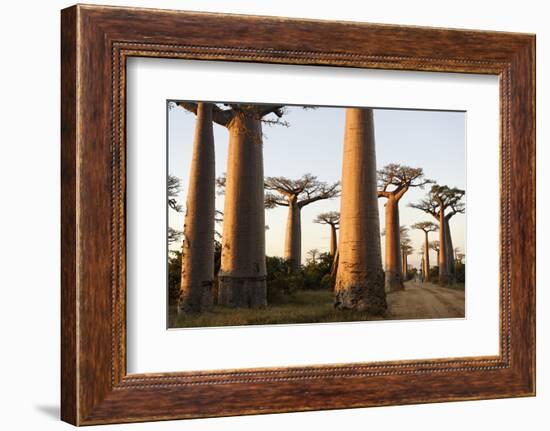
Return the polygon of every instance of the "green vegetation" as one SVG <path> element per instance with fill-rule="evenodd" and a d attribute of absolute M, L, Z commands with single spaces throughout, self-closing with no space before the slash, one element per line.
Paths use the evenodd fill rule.
<path fill-rule="evenodd" d="M 250 325 L 299 323 L 336 322 L 376 320 L 381 318 L 370 316 L 366 313 L 347 310 L 338 310 L 334 308 L 332 291 L 324 289 L 322 290 L 297 290 L 292 295 L 287 297 L 285 302 L 258 309 L 240 308 L 229 308 L 217 306 L 211 311 L 199 313 L 195 315 L 178 315 L 175 306 L 171 306 L 169 310 L 169 328 L 191 327 L 235 326 Z"/>

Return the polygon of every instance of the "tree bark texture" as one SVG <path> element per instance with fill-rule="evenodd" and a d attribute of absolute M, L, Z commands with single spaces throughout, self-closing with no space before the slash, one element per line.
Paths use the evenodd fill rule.
<path fill-rule="evenodd" d="M 425 236 L 424 253 L 423 264 L 424 278 L 425 282 L 430 280 L 429 271 L 430 266 L 429 259 L 429 233 L 428 231 L 424 231 Z"/>
<path fill-rule="evenodd" d="M 210 308 L 213 303 L 214 256 L 215 180 L 215 154 L 212 119 L 212 104 L 199 103 L 197 108 L 195 132 L 187 195 L 182 260 L 182 269 L 178 309 L 178 313 L 200 312 Z"/>
<path fill-rule="evenodd" d="M 284 257 L 290 264 L 292 271 L 299 271 L 301 267 L 301 209 L 296 200 L 296 196 L 289 200 L 289 205 L 286 230 L 285 245 Z"/>
<path fill-rule="evenodd" d="M 400 228 L 398 204 L 398 200 L 391 194 L 387 199 L 385 206 L 385 287 L 386 291 L 394 291 L 404 289 L 403 282 L 403 275 L 400 238 Z"/>
<path fill-rule="evenodd" d="M 380 234 L 377 194 L 376 159 L 374 136 L 373 113 L 371 109 L 348 108 L 346 112 L 340 221 L 340 244 L 338 248 L 339 255 L 335 291 L 335 308 L 365 311 L 374 314 L 382 314 L 386 308 L 386 299 L 384 287 L 384 275 L 381 259 Z"/>
<path fill-rule="evenodd" d="M 236 115 L 228 125 L 230 135 L 228 152 L 221 264 L 219 279 L 218 303 L 223 306 L 236 307 L 262 307 L 267 305 L 265 243 L 264 184 L 261 121 L 254 115 L 241 112 Z"/>

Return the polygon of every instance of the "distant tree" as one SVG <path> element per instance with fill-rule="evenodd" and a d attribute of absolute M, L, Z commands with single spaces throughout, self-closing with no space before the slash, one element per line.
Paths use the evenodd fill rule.
<path fill-rule="evenodd" d="M 423 253 L 423 265 L 422 270 L 425 275 L 426 281 L 429 281 L 429 269 L 430 265 L 429 258 L 429 233 L 434 232 L 438 230 L 438 226 L 434 223 L 429 221 L 422 221 L 424 222 L 419 222 L 412 225 L 411 228 L 416 229 L 423 231 L 424 235 L 424 244 L 422 249 Z"/>
<path fill-rule="evenodd" d="M 429 248 L 436 252 L 437 253 L 439 253 L 440 249 L 440 243 L 438 240 L 434 240 L 429 242 Z"/>
<path fill-rule="evenodd" d="M 441 245 L 441 251 L 438 255 L 439 279 L 439 283 L 444 285 L 452 282 L 454 275 L 454 254 L 449 224 L 450 219 L 455 215 L 460 213 L 464 213 L 465 209 L 463 198 L 466 191 L 456 188 L 452 188 L 435 184 L 431 189 L 427 196 L 419 202 L 410 204 L 410 206 L 433 216 L 439 223 L 439 241 Z"/>
<path fill-rule="evenodd" d="M 314 264 L 316 264 L 317 257 L 318 257 L 320 253 L 318 249 L 314 248 L 315 249 L 311 249 L 307 252 L 308 260 L 308 261 Z"/>
<path fill-rule="evenodd" d="M 412 246 L 412 242 L 409 236 L 408 229 L 406 226 L 400 226 L 400 243 L 401 259 L 401 263 L 403 270 L 403 280 L 406 281 L 408 280 L 408 256 L 412 254 L 414 250 Z"/>
<path fill-rule="evenodd" d="M 340 195 L 340 182 L 330 183 L 319 181 L 316 176 L 309 174 L 305 174 L 300 179 L 294 180 L 283 177 L 267 177 L 264 182 L 265 189 L 269 191 L 265 194 L 265 204 L 266 208 L 273 208 L 277 206 L 285 206 L 289 208 L 287 222 L 284 257 L 291 262 L 291 267 L 295 270 L 299 270 L 301 263 L 301 209 L 305 206 L 317 201 L 334 198 Z"/>
<path fill-rule="evenodd" d="M 337 242 L 337 230 L 339 227 L 339 222 L 340 216 L 339 212 L 335 211 L 329 211 L 331 212 L 320 213 L 314 221 L 315 223 L 329 225 L 331 229 L 330 250 L 330 254 L 333 258 L 336 254 Z"/>
<path fill-rule="evenodd" d="M 386 232 L 385 263 L 386 278 L 385 278 L 386 290 L 390 291 L 403 289 L 403 275 L 400 242 L 399 223 L 399 201 L 409 189 L 418 187 L 422 188 L 433 181 L 425 178 L 423 169 L 393 163 L 385 166 L 378 172 L 378 197 L 386 198 L 385 209 L 385 228 Z"/>

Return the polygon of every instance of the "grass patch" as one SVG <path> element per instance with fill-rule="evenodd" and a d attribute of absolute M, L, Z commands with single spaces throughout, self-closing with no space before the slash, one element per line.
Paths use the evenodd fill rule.
<path fill-rule="evenodd" d="M 346 322 L 354 321 L 377 320 L 381 318 L 362 312 L 347 310 L 338 310 L 334 308 L 332 290 L 299 290 L 283 304 L 272 305 L 262 309 L 235 308 L 215 307 L 210 311 L 193 315 L 178 315 L 175 305 L 169 308 L 169 328 L 175 328 L 257 325 L 301 323 Z"/>

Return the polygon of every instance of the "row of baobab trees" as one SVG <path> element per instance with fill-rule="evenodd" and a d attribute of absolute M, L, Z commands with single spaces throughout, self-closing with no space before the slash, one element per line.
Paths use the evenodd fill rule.
<path fill-rule="evenodd" d="M 449 221 L 454 215 L 464 211 L 463 190 L 438 185 L 424 177 L 423 169 L 391 164 L 377 172 L 374 132 L 373 111 L 367 108 L 347 108 L 344 129 L 342 181 L 327 185 L 308 173 L 296 181 L 281 177 L 264 178 L 263 161 L 262 124 L 284 124 L 285 107 L 279 105 L 225 104 L 177 102 L 177 106 L 195 114 L 196 122 L 187 194 L 182 253 L 182 271 L 178 308 L 178 313 L 193 313 L 207 310 L 213 306 L 214 263 L 215 205 L 216 186 L 222 185 L 225 192 L 220 270 L 218 274 L 218 305 L 230 307 L 267 307 L 265 236 L 265 209 L 277 206 L 288 206 L 288 213 L 284 255 L 293 270 L 299 270 L 301 263 L 301 208 L 316 201 L 340 197 L 340 213 L 319 215 L 317 222 L 331 225 L 331 250 L 334 260 L 334 304 L 336 308 L 358 310 L 380 315 L 386 308 L 386 292 L 403 289 L 403 276 L 399 216 L 399 202 L 409 189 L 430 184 L 431 188 L 426 198 L 412 206 L 432 216 L 438 223 L 418 224 L 417 228 L 425 232 L 427 242 L 429 232 L 439 229 L 439 283 L 446 284 L 452 281 L 452 243 Z M 229 141 L 226 177 L 221 181 L 215 177 L 215 154 L 213 122 L 226 127 L 229 132 Z M 385 198 L 385 272 L 382 265 L 378 203 L 379 198 Z M 426 244 L 424 260 L 429 270 L 429 250 Z M 337 245 L 336 232 L 338 228 L 341 234 Z"/>

